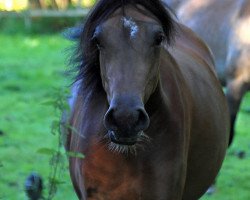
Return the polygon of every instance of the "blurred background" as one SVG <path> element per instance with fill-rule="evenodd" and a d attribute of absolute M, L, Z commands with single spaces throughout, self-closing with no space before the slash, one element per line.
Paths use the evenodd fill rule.
<path fill-rule="evenodd" d="M 58 122 L 60 118 L 61 100 L 67 96 L 67 90 L 73 78 L 65 73 L 70 68 L 67 61 L 75 43 L 64 38 L 62 33 L 68 28 L 83 23 L 88 11 L 94 4 L 96 0 L 0 0 L 0 200 L 24 200 L 28 198 L 25 192 L 29 184 L 26 179 L 33 171 L 43 178 L 43 199 L 68 200 L 77 200 L 69 177 L 67 159 L 61 146 L 58 128 Z M 249 92 L 243 100 L 236 124 L 236 135 L 233 145 L 228 151 L 226 159 L 217 181 L 215 194 L 203 196 L 202 200 L 250 200 L 250 97 Z"/>
<path fill-rule="evenodd" d="M 45 9 L 63 9 L 65 10 L 69 8 L 77 7 L 81 9 L 85 7 L 92 7 L 95 2 L 95 0 L 1 0 L 0 3 L 0 9 L 3 11 L 20 11 L 30 9 L 28 8 L 36 9 L 40 8 Z"/>
<path fill-rule="evenodd" d="M 43 195 L 44 199 L 50 199 L 77 200 L 76 196 L 73 190 L 69 176 L 67 158 L 64 151 L 59 142 L 59 133 L 58 129 L 61 112 L 58 108 L 58 102 L 62 101 L 67 95 L 66 91 L 72 81 L 72 76 L 65 75 L 69 68 L 68 61 L 69 56 L 72 52 L 72 47 L 75 43 L 64 38 L 63 33 L 67 28 L 83 23 L 85 16 L 96 0 L 0 0 L 0 200 L 24 200 L 28 199 L 25 190 L 32 189 L 36 189 L 34 185 L 29 186 L 30 182 L 37 175 L 41 176 L 43 181 Z"/>

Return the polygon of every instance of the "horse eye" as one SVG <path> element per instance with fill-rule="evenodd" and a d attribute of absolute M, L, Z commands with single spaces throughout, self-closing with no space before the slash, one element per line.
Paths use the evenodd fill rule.
<path fill-rule="evenodd" d="M 96 45 L 99 50 L 100 48 L 101 50 L 102 46 L 99 39 L 97 37 L 93 37 L 93 41 L 95 45 Z"/>
<path fill-rule="evenodd" d="M 158 34 L 157 34 L 155 38 L 154 45 L 157 46 L 161 45 L 161 44 L 165 39 L 165 35 L 162 33 Z"/>

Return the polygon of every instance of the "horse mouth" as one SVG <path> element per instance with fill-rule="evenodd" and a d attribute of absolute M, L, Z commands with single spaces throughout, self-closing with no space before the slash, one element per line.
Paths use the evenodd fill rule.
<path fill-rule="evenodd" d="M 117 135 L 114 131 L 108 131 L 108 134 L 105 136 L 109 138 L 110 142 L 109 144 L 108 142 L 108 149 L 112 151 L 113 152 L 121 153 L 130 154 L 136 155 L 138 150 L 145 150 L 145 148 L 144 148 L 146 144 L 150 143 L 151 138 L 148 136 L 142 131 L 139 132 L 132 137 L 118 137 L 118 133 Z"/>
<path fill-rule="evenodd" d="M 117 137 L 115 133 L 113 131 L 109 131 L 109 137 L 111 141 L 112 142 L 119 145 L 123 145 L 132 146 L 136 144 L 137 142 L 138 134 L 135 135 L 137 136 L 131 137 L 125 137 L 127 138 L 121 137 Z"/>

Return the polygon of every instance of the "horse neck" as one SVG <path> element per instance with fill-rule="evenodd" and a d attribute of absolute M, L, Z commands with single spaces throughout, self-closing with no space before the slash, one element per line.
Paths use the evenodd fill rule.
<path fill-rule="evenodd" d="M 184 129 L 192 114 L 192 104 L 193 102 L 189 87 L 186 81 L 187 80 L 176 61 L 174 57 L 167 51 L 162 56 L 161 66 L 160 67 L 159 81 L 155 91 L 151 96 L 145 107 L 150 117 L 150 123 L 152 128 L 152 132 L 155 131 L 161 130 L 163 131 L 167 129 L 169 130 L 178 123 L 177 128 Z M 163 125 L 159 128 L 158 124 Z"/>
<path fill-rule="evenodd" d="M 187 102 L 183 101 L 183 96 L 186 96 L 182 89 L 178 87 L 174 82 L 173 85 L 177 86 L 172 88 L 171 89 L 172 85 L 164 86 L 163 85 L 163 84 L 167 84 L 160 80 L 158 85 L 154 93 L 153 93 L 148 101 L 145 106 L 146 110 L 148 113 L 150 117 L 150 123 L 155 125 L 159 123 L 160 125 L 164 120 L 166 125 L 169 121 L 176 122 L 180 120 L 183 121 L 184 113 L 187 109 L 188 110 L 189 105 L 187 105 Z M 165 88 L 170 88 L 167 92 Z"/>
<path fill-rule="evenodd" d="M 161 111 L 165 111 L 166 114 L 168 111 L 168 107 L 167 98 L 164 94 L 161 83 L 159 82 L 156 88 L 156 89 L 149 99 L 145 106 L 146 110 L 148 113 L 150 117 Z"/>

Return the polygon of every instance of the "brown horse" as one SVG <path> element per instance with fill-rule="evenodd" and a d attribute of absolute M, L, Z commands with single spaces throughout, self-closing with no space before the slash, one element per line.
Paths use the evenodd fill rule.
<path fill-rule="evenodd" d="M 86 155 L 84 159 L 73 157 L 69 159 L 71 176 L 74 187 L 79 199 L 114 200 L 195 200 L 201 197 L 214 180 L 222 164 L 228 144 L 229 132 L 229 116 L 225 97 L 215 74 L 212 57 L 206 45 L 189 29 L 175 22 L 159 0 L 100 0 L 95 6 L 86 21 L 80 40 L 78 50 L 75 54 L 75 60 L 78 64 L 78 75 L 73 89 L 71 103 L 72 111 L 69 121 L 71 127 L 67 136 L 66 149 L 72 152 L 80 152 Z"/>
<path fill-rule="evenodd" d="M 165 0 L 166 2 L 171 4 L 175 8 L 177 8 L 177 14 L 184 24 L 188 26 L 207 42 L 213 53 L 214 53 L 216 70 L 219 78 L 223 86 L 226 86 L 226 94 L 229 105 L 231 120 L 231 129 L 230 142 L 231 144 L 234 134 L 234 129 L 236 116 L 242 99 L 245 93 L 250 90 L 250 0 L 238 0 L 240 1 L 231 0 Z"/>

